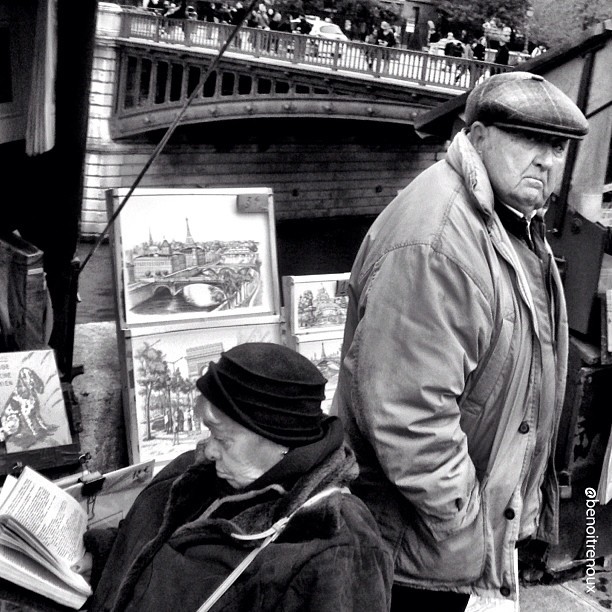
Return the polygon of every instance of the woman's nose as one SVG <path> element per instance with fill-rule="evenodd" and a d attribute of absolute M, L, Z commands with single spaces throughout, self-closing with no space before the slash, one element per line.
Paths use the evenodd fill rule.
<path fill-rule="evenodd" d="M 211 461 L 216 461 L 219 457 L 218 451 L 218 447 L 216 442 L 213 437 L 209 437 L 205 443 L 204 450 L 204 454 L 207 459 Z"/>

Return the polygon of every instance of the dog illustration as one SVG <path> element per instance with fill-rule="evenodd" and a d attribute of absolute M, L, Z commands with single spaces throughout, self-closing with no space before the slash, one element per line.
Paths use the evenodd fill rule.
<path fill-rule="evenodd" d="M 57 427 L 47 425 L 43 420 L 41 412 L 41 404 L 39 396 L 44 392 L 45 386 L 38 374 L 30 368 L 22 367 L 18 374 L 16 388 L 11 394 L 0 416 L 0 424 L 5 438 L 12 437 L 12 441 L 25 449 L 51 434 Z"/>

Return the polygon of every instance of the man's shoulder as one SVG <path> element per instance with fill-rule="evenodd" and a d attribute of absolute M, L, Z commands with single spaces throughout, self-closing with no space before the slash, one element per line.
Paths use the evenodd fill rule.
<path fill-rule="evenodd" d="M 486 225 L 480 213 L 469 197 L 460 176 L 445 162 L 440 162 L 423 172 L 403 190 L 398 195 L 377 218 L 366 238 L 367 260 L 362 260 L 367 269 L 386 254 L 403 248 L 408 258 L 412 247 L 429 247 L 432 254 L 436 252 L 451 257 L 459 263 L 463 261 L 466 267 L 471 267 L 470 261 L 486 248 L 483 243 L 487 240 Z"/>
<path fill-rule="evenodd" d="M 466 201 L 464 186 L 459 176 L 446 161 L 441 161 L 427 168 L 405 187 L 380 215 L 381 220 L 392 219 L 391 223 L 386 224 L 390 239 L 398 238 L 403 241 L 408 240 L 419 242 L 430 241 L 442 231 L 450 216 L 457 214 L 458 209 L 471 208 Z"/>

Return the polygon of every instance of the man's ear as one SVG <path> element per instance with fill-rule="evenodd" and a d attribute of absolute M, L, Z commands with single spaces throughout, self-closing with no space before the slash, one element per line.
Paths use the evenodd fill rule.
<path fill-rule="evenodd" d="M 487 127 L 481 121 L 476 121 L 470 126 L 469 137 L 472 144 L 476 150 L 480 153 L 483 148 L 484 142 L 487 136 Z"/>

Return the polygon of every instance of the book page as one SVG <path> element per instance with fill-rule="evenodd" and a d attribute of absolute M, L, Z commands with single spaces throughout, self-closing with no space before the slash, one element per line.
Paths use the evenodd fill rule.
<path fill-rule="evenodd" d="M 87 515 L 76 500 L 47 479 L 30 468 L 26 467 L 6 500 L 0 508 L 0 515 L 9 515 L 38 540 L 61 562 L 69 566 L 73 565 L 81 559 L 85 553 L 83 537 L 87 524 Z"/>
<path fill-rule="evenodd" d="M 3 521 L 8 521 L 9 525 L 3 525 L 6 529 L 0 530 L 0 550 L 6 554 L 8 548 L 26 555 L 33 562 L 38 564 L 47 571 L 53 574 L 68 586 L 79 592 L 86 593 L 90 593 L 90 587 L 85 578 L 75 571 L 67 571 L 65 566 L 52 556 L 46 548 L 40 546 L 40 543 L 31 536 L 9 517 L 2 517 Z"/>
<path fill-rule="evenodd" d="M 79 609 L 91 593 L 91 588 L 86 591 L 77 591 L 66 586 L 63 582 L 34 561 L 22 553 L 8 548 L 0 547 L 0 577 L 51 599 L 61 604 L 72 608 Z"/>

